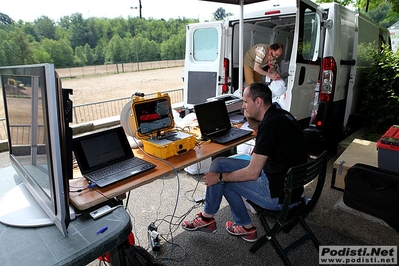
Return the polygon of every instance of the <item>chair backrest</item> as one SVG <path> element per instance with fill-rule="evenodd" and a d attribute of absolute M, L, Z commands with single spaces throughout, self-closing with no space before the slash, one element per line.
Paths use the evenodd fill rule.
<path fill-rule="evenodd" d="M 315 159 L 304 164 L 290 168 L 285 179 L 284 188 L 284 202 L 279 219 L 288 220 L 299 215 L 306 217 L 312 210 L 320 197 L 326 179 L 327 161 L 327 152 L 325 151 Z M 311 195 L 307 195 L 299 204 L 291 209 L 290 203 L 293 190 L 303 187 L 313 182 L 317 177 L 317 184 Z"/>

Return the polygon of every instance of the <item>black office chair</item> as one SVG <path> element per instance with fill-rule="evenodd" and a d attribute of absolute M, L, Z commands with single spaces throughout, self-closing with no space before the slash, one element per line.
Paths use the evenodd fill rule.
<path fill-rule="evenodd" d="M 291 265 L 288 255 L 309 240 L 311 240 L 318 251 L 320 243 L 305 221 L 305 219 L 315 206 L 321 194 L 325 182 L 327 163 L 327 152 L 325 151 L 315 159 L 305 164 L 289 169 L 284 185 L 284 201 L 282 211 L 273 211 L 265 209 L 252 202 L 247 200 L 250 205 L 254 208 L 258 215 L 265 231 L 265 235 L 258 239 L 250 249 L 253 254 L 269 240 L 283 261 L 285 265 Z M 283 248 L 278 241 L 277 234 L 282 231 L 288 233 L 299 223 L 305 232 L 305 234 L 287 247 Z M 317 177 L 317 183 L 315 187 L 311 196 L 304 195 L 299 203 L 293 207 L 289 208 L 292 194 L 295 188 L 309 184 L 316 179 Z M 267 217 L 275 222 L 271 228 L 267 221 Z M 305 188 L 305 193 L 309 192 Z"/>

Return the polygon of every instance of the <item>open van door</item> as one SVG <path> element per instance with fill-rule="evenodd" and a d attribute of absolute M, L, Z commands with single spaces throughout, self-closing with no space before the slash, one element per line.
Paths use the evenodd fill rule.
<path fill-rule="evenodd" d="M 350 77 L 347 95 L 347 99 L 343 127 L 351 131 L 349 123 L 351 123 L 350 116 L 358 111 L 359 107 L 359 100 L 362 88 L 365 86 L 367 71 L 372 64 L 372 60 L 370 54 L 372 50 L 376 51 L 381 48 L 380 40 L 384 39 L 380 31 L 380 27 L 373 22 L 365 19 L 360 14 L 356 14 L 355 19 L 355 26 L 353 46 L 353 58 L 350 73 Z M 356 121 L 354 121 L 354 122 L 356 126 Z"/>
<path fill-rule="evenodd" d="M 184 74 L 184 107 L 191 109 L 195 104 L 205 102 L 207 98 L 215 97 L 218 89 L 221 95 L 224 78 L 224 67 L 222 48 L 224 44 L 223 24 L 220 20 L 215 22 L 192 24 L 186 26 L 186 50 Z"/>
<path fill-rule="evenodd" d="M 355 108 L 356 107 L 353 99 L 357 99 L 357 91 L 353 91 L 360 86 L 354 83 L 359 83 L 359 80 L 356 78 L 357 74 L 357 66 L 356 62 L 359 63 L 357 59 L 358 52 L 359 30 L 359 14 L 356 14 L 355 17 L 355 26 L 354 26 L 357 30 L 354 31 L 353 50 L 353 55 L 352 60 L 353 64 L 351 65 L 350 76 L 347 95 L 347 99 L 344 118 L 343 125 L 344 129 L 345 128 L 348 122 L 349 118 L 350 115 Z"/>
<path fill-rule="evenodd" d="M 308 0 L 297 0 L 297 12 L 293 45 L 289 68 L 289 75 L 287 83 L 287 91 L 285 104 L 285 108 L 294 115 L 305 129 L 308 125 L 314 104 L 315 96 L 315 88 L 320 78 L 321 64 L 323 55 L 324 39 L 325 31 L 323 25 L 323 10 L 316 4 Z"/>

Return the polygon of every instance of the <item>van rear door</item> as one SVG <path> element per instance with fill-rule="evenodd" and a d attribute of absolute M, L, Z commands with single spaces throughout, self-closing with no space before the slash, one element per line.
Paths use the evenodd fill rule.
<path fill-rule="evenodd" d="M 314 3 L 307 0 L 297 0 L 297 13 L 294 38 L 289 70 L 289 77 L 287 83 L 287 89 L 285 105 L 285 109 L 291 112 L 305 128 L 309 122 L 315 98 L 315 88 L 320 77 L 321 65 L 321 58 L 323 54 L 324 38 L 324 31 L 322 25 L 322 14 L 323 10 Z"/>
<path fill-rule="evenodd" d="M 350 76 L 347 95 L 345 113 L 344 117 L 343 126 L 345 128 L 348 122 L 350 114 L 356 109 L 356 101 L 354 100 L 358 98 L 358 92 L 357 88 L 360 88 L 360 81 L 357 77 L 357 70 L 358 66 L 361 66 L 363 62 L 362 62 L 361 58 L 357 59 L 358 52 L 359 30 L 355 30 L 354 29 L 353 46 L 353 58 L 352 60 L 353 64 L 351 64 Z M 359 29 L 359 14 L 355 14 L 355 29 Z"/>
<path fill-rule="evenodd" d="M 220 83 L 225 79 L 220 75 L 224 75 L 223 70 L 223 55 L 222 50 L 224 43 L 223 24 L 221 21 L 211 22 L 192 24 L 186 26 L 186 49 L 184 73 L 184 107 L 191 109 L 195 104 L 205 102 L 207 98 L 214 97 L 217 95 L 217 91 L 221 87 Z"/>

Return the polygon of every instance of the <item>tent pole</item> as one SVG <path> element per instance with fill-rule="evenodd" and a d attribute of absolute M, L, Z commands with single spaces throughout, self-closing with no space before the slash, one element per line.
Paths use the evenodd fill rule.
<path fill-rule="evenodd" d="M 239 76 L 238 89 L 241 90 L 241 94 L 242 96 L 243 80 L 243 37 L 244 27 L 243 18 L 244 0 L 240 0 L 240 10 L 239 29 Z"/>

